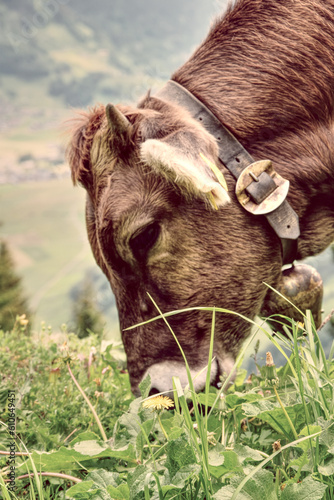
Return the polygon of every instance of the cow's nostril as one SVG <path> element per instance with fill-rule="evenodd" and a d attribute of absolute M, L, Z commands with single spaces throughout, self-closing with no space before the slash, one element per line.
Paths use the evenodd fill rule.
<path fill-rule="evenodd" d="M 149 396 L 153 396 L 160 393 L 159 392 L 155 387 L 153 387 L 150 389 Z"/>

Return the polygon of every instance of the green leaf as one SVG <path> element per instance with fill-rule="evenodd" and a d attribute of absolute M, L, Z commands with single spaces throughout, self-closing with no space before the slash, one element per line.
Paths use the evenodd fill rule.
<path fill-rule="evenodd" d="M 210 455 L 211 452 L 209 452 L 209 471 L 211 475 L 217 479 L 221 477 L 226 474 L 237 473 L 242 473 L 242 468 L 241 468 L 238 456 L 234 451 L 223 451 L 215 456 Z M 218 455 L 220 455 L 222 460 L 220 464 L 218 462 Z M 213 462 L 212 457 L 216 462 L 216 466 Z"/>
<path fill-rule="evenodd" d="M 99 441 L 100 440 L 100 436 L 93 432 L 89 431 L 86 431 L 79 434 L 70 442 L 71 446 L 75 446 L 73 445 L 75 444 L 82 441 L 90 441 L 95 440 Z"/>
<path fill-rule="evenodd" d="M 167 416 L 169 417 L 169 421 L 171 422 L 173 427 L 181 427 L 183 426 L 185 421 L 183 416 L 182 415 L 178 413 L 167 412 L 163 414 L 162 419 L 165 427 Z"/>
<path fill-rule="evenodd" d="M 244 382 L 247 377 L 247 370 L 245 369 L 239 369 L 237 373 L 237 375 L 235 379 L 234 380 L 234 386 L 237 387 L 243 385 Z"/>
<path fill-rule="evenodd" d="M 105 489 L 110 485 L 117 487 L 120 483 L 121 481 L 118 473 L 107 471 L 103 469 L 99 469 L 101 470 L 96 470 L 89 473 L 86 479 L 93 480 L 95 485 L 101 488 Z"/>
<path fill-rule="evenodd" d="M 108 492 L 99 488 L 94 489 L 96 490 L 91 490 L 93 491 L 88 493 L 90 494 L 91 493 L 90 499 L 93 500 L 113 500 L 110 496 Z"/>
<path fill-rule="evenodd" d="M 107 491 L 108 486 L 111 488 L 117 487 L 120 481 L 118 474 L 101 469 L 101 470 L 92 471 L 87 477 L 85 481 L 75 485 L 66 492 L 67 497 L 76 499 L 85 500 L 93 499 L 96 500 L 100 499 L 103 500 L 111 500 L 115 497 L 111 497 L 108 490 Z"/>
<path fill-rule="evenodd" d="M 257 500 L 261 499 L 270 500 L 277 500 L 277 496 L 273 484 L 274 478 L 273 474 L 269 471 L 262 469 L 248 480 L 241 492 L 238 493 L 236 499 L 239 500 Z M 232 477 L 230 481 L 230 485 L 224 487 L 217 491 L 213 497 L 214 499 L 223 500 L 228 500 L 232 498 L 238 486 L 245 476 L 243 473 Z"/>
<path fill-rule="evenodd" d="M 320 426 L 318 425 L 309 425 L 307 428 L 307 426 L 302 429 L 299 433 L 299 437 L 311 435 L 321 431 L 322 430 Z M 316 446 L 316 443 L 315 438 L 310 439 L 312 440 L 307 440 L 300 442 L 297 446 L 305 451 L 309 449 L 311 444 L 312 448 Z"/>
<path fill-rule="evenodd" d="M 222 453 L 223 450 L 220 450 L 217 445 L 216 447 L 208 451 L 208 459 L 209 465 L 214 466 L 219 466 L 224 464 L 225 458 L 223 454 Z"/>
<path fill-rule="evenodd" d="M 328 453 L 334 455 L 334 420 L 330 420 L 326 421 L 322 418 L 319 418 L 317 422 L 321 427 L 323 430 L 322 434 L 319 437 L 319 443 L 327 447 L 328 449 Z"/>
<path fill-rule="evenodd" d="M 184 488 L 187 482 L 195 475 L 199 474 L 201 470 L 201 466 L 198 464 L 189 464 L 185 466 L 180 468 L 178 472 L 174 475 L 172 482 L 172 485 L 180 489 Z"/>
<path fill-rule="evenodd" d="M 119 484 L 121 480 L 118 473 L 110 472 L 102 469 L 100 470 L 92 471 L 87 477 L 85 481 L 75 485 L 66 492 L 67 497 L 82 500 L 90 500 L 88 499 L 97 500 L 99 499 L 104 500 L 111 500 L 115 499 L 120 500 L 128 500 L 129 496 L 124 496 L 124 492 L 126 492 L 127 484 Z M 118 496 L 114 495 L 115 491 Z"/>
<path fill-rule="evenodd" d="M 255 401 L 257 402 L 250 403 L 246 403 L 242 404 L 242 407 L 245 413 L 248 417 L 257 417 L 262 418 L 261 415 L 266 412 L 274 410 L 276 408 L 272 402 L 268 400 L 262 399 L 260 400 Z"/>
<path fill-rule="evenodd" d="M 169 441 L 166 448 L 167 458 L 165 465 L 170 473 L 171 480 L 180 468 L 186 465 L 196 463 L 196 457 L 193 449 L 190 445 L 188 439 L 185 435 L 183 435 L 172 441 Z"/>
<path fill-rule="evenodd" d="M 161 497 L 165 500 L 175 498 L 179 498 L 179 491 L 186 487 L 193 477 L 200 474 L 201 470 L 201 466 L 198 464 L 190 464 L 181 468 L 175 475 L 171 483 L 169 472 L 166 468 L 164 476 L 160 478 L 161 490 Z"/>
<path fill-rule="evenodd" d="M 172 485 L 163 485 L 161 488 L 161 498 L 164 498 L 162 499 L 166 500 L 174 498 L 178 498 L 179 489 Z M 154 497 L 155 499 L 160 497 Z"/>
<path fill-rule="evenodd" d="M 126 441 L 134 445 L 136 444 L 137 437 L 141 430 L 140 425 L 140 420 L 137 414 L 125 413 L 118 420 L 118 425 L 123 426 L 119 433 L 126 436 Z"/>
<path fill-rule="evenodd" d="M 116 458 L 127 462 L 136 464 L 136 457 L 134 448 L 131 444 L 126 447 L 126 448 L 122 449 L 112 450 L 106 450 L 102 455 L 104 457 Z M 101 454 L 100 455 L 98 458 L 100 458 Z"/>
<path fill-rule="evenodd" d="M 145 435 L 148 437 L 153 429 L 154 425 L 154 419 L 150 419 L 142 423 L 140 431 L 137 436 L 136 441 L 136 446 L 137 456 L 141 456 L 144 446 L 148 444 L 147 443 Z"/>
<path fill-rule="evenodd" d="M 185 433 L 184 420 L 183 416 L 177 413 L 173 414 L 173 412 L 164 412 L 161 417 L 162 423 L 170 441 L 177 439 L 181 434 Z"/>
<path fill-rule="evenodd" d="M 265 401 L 260 401 L 250 404 L 243 404 L 242 407 L 247 416 L 251 417 L 255 416 L 263 421 L 268 423 L 275 431 L 288 437 L 289 437 L 290 427 L 289 423 L 281 407 L 264 400 Z M 291 406 L 285 407 L 286 411 L 297 430 L 306 423 L 304 406 L 300 403 Z"/>
<path fill-rule="evenodd" d="M 226 397 L 225 396 L 225 401 L 229 408 L 234 409 L 239 406 L 240 406 L 244 403 L 251 403 L 257 401 L 262 402 L 265 404 L 268 402 L 271 404 L 273 404 L 264 399 L 262 395 L 251 391 L 247 393 L 242 393 L 237 391 L 229 395 L 228 393 Z M 264 406 L 262 410 L 261 411 L 268 408 Z"/>
<path fill-rule="evenodd" d="M 93 441 L 86 441 L 78 443 L 75 446 L 79 449 L 74 449 L 62 447 L 58 450 L 50 452 L 45 452 L 33 451 L 31 457 L 37 469 L 42 472 L 45 471 L 55 472 L 80 469 L 83 468 L 81 464 L 93 458 L 115 458 L 123 460 L 131 464 L 137 464 L 134 447 L 130 444 L 125 449 L 112 450 L 107 445 L 102 446 L 95 440 Z M 31 461 L 30 460 L 26 462 L 25 467 L 32 471 Z"/>
<path fill-rule="evenodd" d="M 142 465 L 137 467 L 133 472 L 129 472 L 127 479 L 129 490 L 131 500 L 135 500 L 141 498 L 142 498 L 143 493 L 146 485 L 151 492 L 155 488 L 157 488 L 156 481 L 153 475 L 152 470 L 145 466 Z"/>
<path fill-rule="evenodd" d="M 73 449 L 74 450 L 82 455 L 87 457 L 87 456 L 91 457 L 96 456 L 105 451 L 106 450 L 106 446 L 101 444 L 96 440 L 90 440 L 88 441 L 80 441 L 74 444 Z"/>
<path fill-rule="evenodd" d="M 91 480 L 89 481 L 85 480 L 87 481 L 83 481 L 80 483 L 76 484 L 67 490 L 66 493 L 67 498 L 82 499 L 86 499 L 90 498 L 89 491 L 93 487 L 94 483 L 95 482 Z"/>
<path fill-rule="evenodd" d="M 183 433 L 184 435 L 184 429 L 182 428 L 177 428 L 173 427 L 170 431 L 170 433 L 167 432 L 168 436 L 168 437 L 170 441 L 178 439 Z"/>
<path fill-rule="evenodd" d="M 319 500 L 323 499 L 327 486 L 324 484 L 314 480 L 311 476 L 307 476 L 301 483 L 289 484 L 283 491 L 281 496 L 281 500 Z"/>
<path fill-rule="evenodd" d="M 316 441 L 314 437 L 309 440 L 305 440 L 297 444 L 296 447 L 302 449 L 304 453 L 303 453 L 298 457 L 290 461 L 289 466 L 295 470 L 299 469 L 303 471 L 307 471 L 311 472 L 313 469 L 313 462 L 308 450 L 310 450 L 310 447 L 314 448 L 316 445 Z M 303 428 L 299 433 L 300 437 L 305 436 L 311 435 L 321 431 L 321 426 L 317 425 L 310 425 Z"/>
<path fill-rule="evenodd" d="M 234 446 L 234 451 L 237 455 L 240 462 L 242 463 L 245 461 L 259 461 L 263 460 L 263 456 L 256 450 L 253 449 L 248 446 L 244 446 L 240 444 L 238 444 Z"/>
<path fill-rule="evenodd" d="M 305 452 L 295 459 L 290 461 L 289 463 L 289 467 L 293 468 L 295 470 L 304 470 L 307 463 L 306 471 L 307 470 L 311 471 L 313 469 L 312 465 L 309 460 L 307 452 L 305 450 Z"/>
<path fill-rule="evenodd" d="M 319 473 L 325 476 L 334 476 L 334 459 L 332 456 L 330 459 L 326 461 L 323 465 L 319 465 L 318 468 Z"/>
<path fill-rule="evenodd" d="M 130 496 L 129 488 L 127 484 L 121 484 L 116 488 L 112 486 L 107 486 L 107 490 L 113 500 L 129 500 Z"/>
<path fill-rule="evenodd" d="M 144 399 L 148 397 L 151 386 L 151 379 L 150 375 L 147 375 L 143 381 L 139 384 L 139 388 L 140 390 L 142 399 Z"/>
<path fill-rule="evenodd" d="M 212 498 L 216 500 L 230 500 L 232 497 L 234 493 L 236 488 L 231 485 L 224 487 L 220 489 L 214 494 Z M 252 497 L 245 493 L 242 492 L 238 494 L 238 500 L 252 500 Z"/>
<path fill-rule="evenodd" d="M 199 393 L 197 396 L 197 400 L 199 404 L 204 405 L 206 404 L 206 398 L 208 398 L 208 406 L 211 407 L 213 406 L 217 397 L 217 394 L 215 393 L 210 393 L 207 395 L 203 393 Z"/>

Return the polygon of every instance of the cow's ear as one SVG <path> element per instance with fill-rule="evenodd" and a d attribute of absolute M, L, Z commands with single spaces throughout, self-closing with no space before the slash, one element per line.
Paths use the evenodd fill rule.
<path fill-rule="evenodd" d="M 92 186 L 93 180 L 93 176 L 91 168 L 91 150 L 94 137 L 102 122 L 105 115 L 104 107 L 101 106 L 88 112 L 80 112 L 69 124 L 71 138 L 66 151 L 66 156 L 71 169 L 72 180 L 74 184 L 80 183 L 88 190 Z"/>
<path fill-rule="evenodd" d="M 112 160 L 129 144 L 129 131 L 131 128 L 131 124 L 124 114 L 115 105 L 109 104 L 104 109 L 103 105 L 86 113 L 82 111 L 74 122 L 71 133 L 72 138 L 67 150 L 67 157 L 71 168 L 73 184 L 81 183 L 90 193 L 96 188 L 95 184 L 101 183 L 112 167 Z"/>
<path fill-rule="evenodd" d="M 231 200 L 227 192 L 227 187 L 222 175 L 217 177 L 217 170 L 216 163 L 218 160 L 215 147 L 211 144 L 199 141 L 197 137 L 190 132 L 186 132 L 182 130 L 169 135 L 165 138 L 160 140 L 156 139 L 148 139 L 141 146 L 141 159 L 157 172 L 179 187 L 184 195 L 190 197 L 199 196 L 208 200 L 214 208 L 224 205 Z M 202 144 L 202 150 L 199 148 Z"/>

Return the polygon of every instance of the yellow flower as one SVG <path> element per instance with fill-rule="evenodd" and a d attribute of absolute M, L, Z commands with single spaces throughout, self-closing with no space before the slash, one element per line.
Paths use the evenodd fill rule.
<path fill-rule="evenodd" d="M 144 408 L 150 408 L 153 410 L 152 411 L 172 408 L 174 406 L 174 402 L 168 397 L 159 395 L 160 396 L 155 396 L 148 399 L 143 402 L 142 404 Z"/>
<path fill-rule="evenodd" d="M 20 325 L 22 326 L 26 326 L 29 322 L 30 321 L 26 318 L 26 314 L 23 314 L 17 318 L 19 322 Z"/>

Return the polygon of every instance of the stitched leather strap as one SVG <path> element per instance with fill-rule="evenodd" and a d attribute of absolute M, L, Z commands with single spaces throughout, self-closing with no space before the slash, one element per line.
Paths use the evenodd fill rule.
<path fill-rule="evenodd" d="M 205 128 L 215 137 L 219 148 L 219 159 L 228 169 L 237 181 L 245 168 L 255 162 L 252 157 L 231 133 L 206 106 L 193 95 L 178 83 L 170 80 L 156 93 L 154 97 L 175 103 L 187 109 L 195 119 L 202 123 Z M 264 215 L 275 232 L 281 241 L 283 260 L 283 264 L 291 264 L 295 260 L 297 252 L 298 240 L 300 233 L 298 216 L 287 201 L 285 199 L 278 208 Z M 276 189 L 276 184 L 272 177 L 266 172 L 262 172 L 259 176 L 257 180 L 253 182 L 247 187 L 246 191 L 255 203 L 260 204 Z"/>

